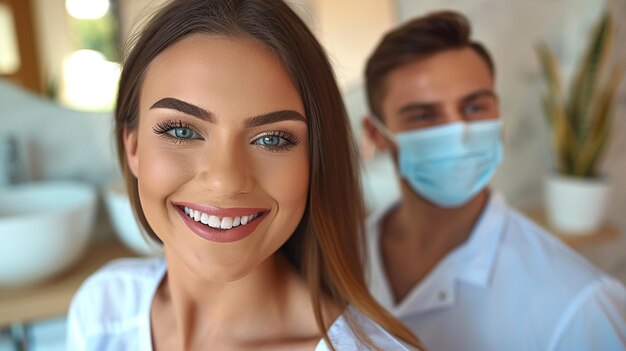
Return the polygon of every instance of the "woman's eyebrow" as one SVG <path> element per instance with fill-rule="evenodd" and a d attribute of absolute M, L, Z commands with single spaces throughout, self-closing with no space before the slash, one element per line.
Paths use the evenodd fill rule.
<path fill-rule="evenodd" d="M 263 125 L 268 124 L 289 120 L 300 121 L 306 124 L 306 120 L 304 116 L 298 112 L 293 110 L 282 110 L 260 115 L 249 118 L 244 121 L 244 127 L 249 128 L 255 127 Z"/>
<path fill-rule="evenodd" d="M 216 123 L 216 118 L 213 113 L 200 107 L 176 98 L 168 97 L 161 99 L 152 105 L 149 109 L 162 108 L 175 110 L 211 123 Z M 298 112 L 293 110 L 281 110 L 248 118 L 244 121 L 244 125 L 246 128 L 250 128 L 272 123 L 288 120 L 300 121 L 306 124 L 306 120 L 304 116 Z"/>
<path fill-rule="evenodd" d="M 176 110 L 181 112 L 198 118 L 205 121 L 212 123 L 216 123 L 216 119 L 214 114 L 200 107 L 175 98 L 170 97 L 166 97 L 161 99 L 153 104 L 150 109 L 158 108 L 162 108 Z"/>

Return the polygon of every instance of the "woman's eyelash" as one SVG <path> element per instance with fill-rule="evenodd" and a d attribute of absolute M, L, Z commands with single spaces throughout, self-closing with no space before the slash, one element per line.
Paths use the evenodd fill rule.
<path fill-rule="evenodd" d="M 300 138 L 297 137 L 290 133 L 283 131 L 269 131 L 262 135 L 261 136 L 261 137 L 270 136 L 275 136 L 280 137 L 293 144 L 297 144 L 300 142 Z"/>
<path fill-rule="evenodd" d="M 166 121 L 162 121 L 157 123 L 153 128 L 153 132 L 156 134 L 162 134 L 166 133 L 172 129 L 177 128 L 188 128 L 193 129 L 190 125 L 181 121 L 168 120 Z"/>
<path fill-rule="evenodd" d="M 153 132 L 156 134 L 166 138 L 170 141 L 177 144 L 181 143 L 185 143 L 194 142 L 203 137 L 199 134 L 193 126 L 180 120 L 168 120 L 159 122 L 153 127 Z M 179 131 L 184 131 L 191 134 L 182 135 L 178 135 Z"/>

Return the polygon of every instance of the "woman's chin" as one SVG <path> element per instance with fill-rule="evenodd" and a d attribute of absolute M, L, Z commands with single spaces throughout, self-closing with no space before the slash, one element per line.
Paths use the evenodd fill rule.
<path fill-rule="evenodd" d="M 209 255 L 207 254 L 192 260 L 190 259 L 190 255 L 183 259 L 183 263 L 186 267 L 188 271 L 200 281 L 218 284 L 234 282 L 247 276 L 260 264 L 246 262 L 240 258 L 225 257 L 221 259 L 216 255 Z"/>

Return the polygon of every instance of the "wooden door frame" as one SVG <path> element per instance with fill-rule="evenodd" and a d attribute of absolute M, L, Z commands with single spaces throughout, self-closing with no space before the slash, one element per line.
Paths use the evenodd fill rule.
<path fill-rule="evenodd" d="M 31 0 L 0 0 L 0 3 L 7 5 L 13 14 L 19 54 L 20 64 L 18 69 L 15 73 L 7 75 L 0 75 L 0 77 L 8 79 L 21 86 L 33 92 L 40 94 L 44 92 L 43 81 L 42 83 L 39 61 L 40 57 L 38 54 L 36 37 L 34 25 L 34 19 Z"/>

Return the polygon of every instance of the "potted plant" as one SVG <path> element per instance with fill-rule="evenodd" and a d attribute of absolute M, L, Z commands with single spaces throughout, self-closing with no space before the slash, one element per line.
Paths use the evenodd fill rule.
<path fill-rule="evenodd" d="M 601 225 L 605 214 L 608 201 L 608 180 L 599 168 L 599 163 L 607 148 L 611 130 L 611 118 L 614 98 L 624 71 L 623 66 L 609 69 L 608 62 L 612 52 L 614 35 L 614 21 L 607 11 L 597 24 L 570 86 L 568 98 L 565 97 L 559 70 L 559 64 L 554 54 L 547 45 L 541 44 L 537 50 L 547 85 L 547 91 L 543 100 L 543 105 L 551 132 L 551 136 L 555 157 L 556 169 L 547 180 L 545 189 L 547 218 L 553 228 L 563 233 L 578 234 L 591 233 Z"/>

